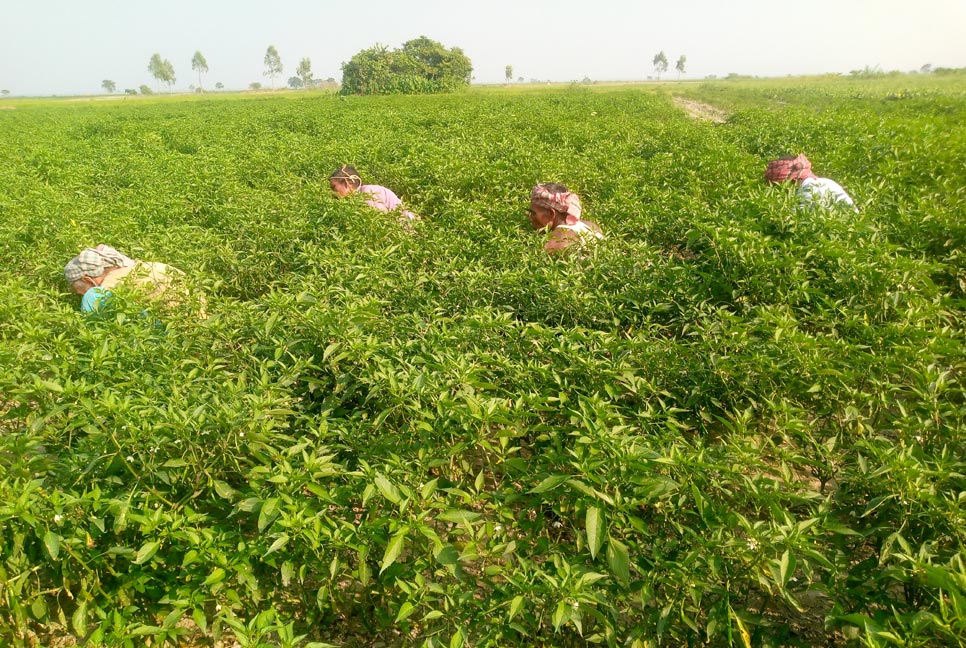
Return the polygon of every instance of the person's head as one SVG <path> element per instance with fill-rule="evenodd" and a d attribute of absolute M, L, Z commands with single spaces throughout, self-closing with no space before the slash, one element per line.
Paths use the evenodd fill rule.
<path fill-rule="evenodd" d="M 770 161 L 766 167 L 765 176 L 766 183 L 779 183 L 787 181 L 793 181 L 800 182 L 816 175 L 812 172 L 810 160 L 803 154 L 796 156 L 786 156 Z"/>
<path fill-rule="evenodd" d="M 535 229 L 553 229 L 564 224 L 574 225 L 580 220 L 581 210 L 581 203 L 577 194 L 570 192 L 566 186 L 558 183 L 543 183 L 535 186 L 531 193 L 529 216 L 531 226 Z"/>
<path fill-rule="evenodd" d="M 348 165 L 341 165 L 329 178 L 330 186 L 339 198 L 344 197 L 359 189 L 362 184 L 362 180 L 355 168 Z"/>
<path fill-rule="evenodd" d="M 67 263 L 64 269 L 65 278 L 74 293 L 83 295 L 92 287 L 100 286 L 106 274 L 113 269 L 134 265 L 134 261 L 111 247 L 104 244 L 100 244 L 94 248 L 87 248 Z"/>

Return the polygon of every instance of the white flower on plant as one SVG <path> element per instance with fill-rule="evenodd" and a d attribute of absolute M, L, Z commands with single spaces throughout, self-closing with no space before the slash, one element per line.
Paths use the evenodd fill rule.
<path fill-rule="evenodd" d="M 59 514 L 55 514 L 53 519 L 55 523 L 59 523 L 63 518 L 63 516 Z"/>

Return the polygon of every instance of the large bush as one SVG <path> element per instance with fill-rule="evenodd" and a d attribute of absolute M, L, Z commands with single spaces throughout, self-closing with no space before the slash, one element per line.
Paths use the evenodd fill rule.
<path fill-rule="evenodd" d="M 468 86 L 472 70 L 471 61 L 459 47 L 448 49 L 438 42 L 422 36 L 405 43 L 401 49 L 390 50 L 380 44 L 360 52 L 347 63 L 343 63 L 343 94 L 419 94 L 449 92 Z"/>

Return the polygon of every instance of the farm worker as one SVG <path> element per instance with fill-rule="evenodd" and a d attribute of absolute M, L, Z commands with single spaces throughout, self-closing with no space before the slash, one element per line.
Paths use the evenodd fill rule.
<path fill-rule="evenodd" d="M 163 301 L 169 305 L 177 304 L 181 298 L 173 286 L 174 280 L 185 273 L 164 263 L 136 261 L 103 243 L 93 248 L 87 248 L 67 263 L 64 269 L 65 278 L 75 293 L 82 295 L 81 308 L 83 312 L 92 312 L 105 305 L 111 294 L 111 289 L 119 285 L 130 286 L 142 291 L 151 299 Z"/>
<path fill-rule="evenodd" d="M 548 232 L 548 238 L 543 248 L 550 254 L 562 251 L 574 244 L 582 245 L 589 241 L 603 238 L 601 228 L 593 222 L 581 219 L 582 208 L 579 196 L 569 191 L 565 185 L 553 183 L 536 184 L 531 193 L 529 216 L 530 224 L 534 229 Z"/>
<path fill-rule="evenodd" d="M 811 168 L 811 164 L 805 155 L 801 154 L 797 156 L 785 156 L 769 162 L 766 169 L 765 176 L 766 181 L 770 183 L 778 183 L 790 181 L 799 183 L 798 194 L 801 207 L 823 206 L 828 207 L 840 204 L 848 205 L 858 212 L 852 199 L 839 184 L 830 179 L 817 177 Z"/>
<path fill-rule="evenodd" d="M 366 204 L 375 209 L 385 213 L 396 213 L 399 217 L 400 221 L 407 225 L 418 219 L 417 215 L 410 211 L 403 208 L 401 199 L 391 190 L 379 185 L 364 184 L 356 169 L 348 165 L 341 165 L 329 178 L 330 187 L 340 199 L 357 192 L 364 196 Z"/>

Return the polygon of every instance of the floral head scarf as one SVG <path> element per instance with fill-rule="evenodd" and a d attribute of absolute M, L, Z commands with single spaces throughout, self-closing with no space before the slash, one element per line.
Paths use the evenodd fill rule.
<path fill-rule="evenodd" d="M 805 155 L 801 154 L 796 157 L 773 160 L 768 163 L 765 174 L 766 181 L 776 183 L 788 180 L 802 180 L 809 178 L 816 177 L 811 168 L 811 163 Z"/>
<path fill-rule="evenodd" d="M 577 194 L 568 191 L 558 192 L 554 192 L 547 189 L 545 185 L 536 185 L 533 189 L 531 195 L 531 202 L 536 205 L 564 213 L 579 219 L 582 211 L 580 199 Z"/>

